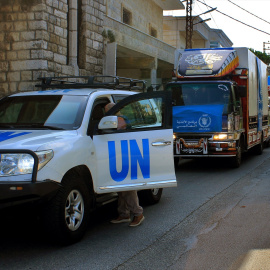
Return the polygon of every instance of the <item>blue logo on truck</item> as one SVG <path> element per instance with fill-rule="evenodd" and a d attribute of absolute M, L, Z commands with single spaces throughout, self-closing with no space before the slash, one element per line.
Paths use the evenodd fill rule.
<path fill-rule="evenodd" d="M 0 132 L 0 142 L 10 139 L 24 135 L 31 133 L 29 132 L 23 132 L 19 133 L 13 132 Z"/>
<path fill-rule="evenodd" d="M 222 131 L 222 114 L 224 105 L 191 105 L 187 106 L 173 106 L 173 131 L 176 132 L 218 132 Z"/>
<path fill-rule="evenodd" d="M 138 177 L 138 164 L 140 168 L 144 179 L 150 178 L 150 162 L 149 143 L 149 139 L 142 139 L 142 150 L 143 154 L 142 154 L 135 139 L 127 141 L 128 140 L 121 140 L 121 147 L 122 167 L 121 171 L 117 172 L 117 167 L 116 150 L 115 141 L 108 141 L 109 163 L 110 174 L 113 180 L 119 182 L 123 181 L 127 176 L 130 169 L 130 175 L 132 180 L 137 179 Z"/>

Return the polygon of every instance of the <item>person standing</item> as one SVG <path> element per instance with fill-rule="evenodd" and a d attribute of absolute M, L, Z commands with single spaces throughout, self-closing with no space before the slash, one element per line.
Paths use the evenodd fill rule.
<path fill-rule="evenodd" d="M 145 218 L 143 214 L 143 209 L 139 204 L 139 200 L 138 195 L 136 190 L 131 190 L 133 191 L 128 191 L 118 192 L 118 207 L 117 209 L 118 213 L 118 217 L 112 220 L 111 219 L 111 223 L 115 224 L 127 222 L 130 222 L 129 225 L 131 227 L 135 227 L 139 225 L 143 222 Z M 125 129 L 126 127 L 126 123 L 123 117 L 122 116 L 118 116 L 118 129 Z M 105 113 L 109 111 L 115 104 L 116 103 L 108 103 L 105 107 Z M 133 216 L 133 220 L 131 221 L 131 215 Z"/>

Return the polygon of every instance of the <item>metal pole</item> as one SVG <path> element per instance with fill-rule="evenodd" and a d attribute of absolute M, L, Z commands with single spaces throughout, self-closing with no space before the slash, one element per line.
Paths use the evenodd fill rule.
<path fill-rule="evenodd" d="M 186 7 L 186 49 L 192 48 L 192 42 L 193 28 L 192 11 L 192 1 L 194 0 L 187 0 Z"/>

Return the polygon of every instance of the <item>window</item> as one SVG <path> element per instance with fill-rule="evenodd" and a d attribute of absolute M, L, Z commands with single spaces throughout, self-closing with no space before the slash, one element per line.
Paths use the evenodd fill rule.
<path fill-rule="evenodd" d="M 178 106 L 193 105 L 204 105 L 219 104 L 223 104 L 226 108 L 231 101 L 231 88 L 230 84 L 220 83 L 199 83 L 175 84 L 171 84 L 167 86 L 167 90 L 171 90 L 173 97 L 174 105 Z"/>
<path fill-rule="evenodd" d="M 132 24 L 132 13 L 128 10 L 125 8 L 123 8 L 122 17 L 123 23 L 130 25 Z"/>
<path fill-rule="evenodd" d="M 1 100 L 0 105 L 0 125 L 4 128 L 8 126 L 21 129 L 22 128 L 46 128 L 46 126 L 53 127 L 56 129 L 77 129 L 81 124 L 82 119 L 87 100 L 87 96 L 81 96 L 41 95 L 35 96 L 23 96 L 11 97 Z"/>
<path fill-rule="evenodd" d="M 216 48 L 221 47 L 220 44 L 216 41 L 211 41 L 210 44 L 210 48 Z"/>
<path fill-rule="evenodd" d="M 123 107 L 120 111 L 115 114 L 122 117 L 123 117 L 126 122 L 127 126 L 127 129 L 134 129 L 152 127 L 161 127 L 162 125 L 162 99 L 160 98 L 154 98 L 152 99 L 146 99 L 131 103 Z"/>

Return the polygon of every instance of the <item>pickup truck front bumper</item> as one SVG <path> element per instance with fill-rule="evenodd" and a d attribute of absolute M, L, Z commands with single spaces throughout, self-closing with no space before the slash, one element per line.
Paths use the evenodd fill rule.
<path fill-rule="evenodd" d="M 18 205 L 30 202 L 46 200 L 50 199 L 56 193 L 60 186 L 60 184 L 56 182 L 50 180 L 38 181 L 36 180 L 37 176 L 38 166 L 38 157 L 33 151 L 25 149 L 7 149 L 5 150 L 0 150 L 0 154 L 5 153 L 26 153 L 32 155 L 34 159 L 34 165 L 31 180 L 27 181 L 13 181 L 10 179 L 7 181 L 0 179 L 0 209 Z"/>
<path fill-rule="evenodd" d="M 41 182 L 0 182 L 0 209 L 30 202 L 37 201 L 47 200 L 54 196 L 59 188 L 61 184 L 48 180 Z"/>

